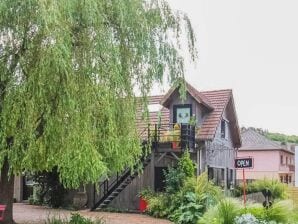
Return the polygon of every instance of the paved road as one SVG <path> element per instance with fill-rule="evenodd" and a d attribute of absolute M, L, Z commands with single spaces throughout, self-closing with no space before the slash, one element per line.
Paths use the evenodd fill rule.
<path fill-rule="evenodd" d="M 51 217 L 59 217 L 63 219 L 66 219 L 70 217 L 71 211 L 64 210 L 58 209 L 51 209 L 43 207 L 38 206 L 34 206 L 21 203 L 14 203 L 14 217 L 15 221 L 19 224 L 44 224 L 47 219 Z M 79 212 L 82 215 L 93 219 L 102 218 L 106 224 L 170 224 L 171 222 L 165 220 L 155 219 L 145 215 L 137 214 L 116 213 L 98 212 L 91 212 L 88 210 L 84 210 Z"/>

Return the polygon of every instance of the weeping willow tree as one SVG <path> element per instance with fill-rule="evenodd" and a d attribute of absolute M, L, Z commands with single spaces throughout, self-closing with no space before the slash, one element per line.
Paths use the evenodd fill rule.
<path fill-rule="evenodd" d="M 179 50 L 181 36 L 187 40 L 190 58 L 195 61 L 196 51 L 194 46 L 195 40 L 189 20 L 184 14 L 172 10 L 165 0 L 0 0 L 0 163 L 1 171 L 0 194 L 0 204 L 7 204 L 6 223 L 12 223 L 13 176 L 26 172 L 49 171 L 57 167 L 61 181 L 65 187 L 74 188 L 82 184 L 98 181 L 99 177 L 103 177 L 129 166 L 133 166 L 141 153 L 140 143 L 136 129 L 136 92 L 141 93 L 143 105 L 146 105 L 146 96 L 154 82 L 161 82 L 165 79 L 171 83 L 184 78 L 184 61 Z"/>

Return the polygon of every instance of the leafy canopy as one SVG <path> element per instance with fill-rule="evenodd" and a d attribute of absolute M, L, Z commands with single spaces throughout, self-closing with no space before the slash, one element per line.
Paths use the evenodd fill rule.
<path fill-rule="evenodd" d="M 165 78 L 172 84 L 178 80 L 183 80 L 184 70 L 184 61 L 180 53 L 180 36 L 186 34 L 190 56 L 194 60 L 196 56 L 195 41 L 189 20 L 184 14 L 172 11 L 165 0 L 30 0 L 0 0 L 0 7 L 0 167 L 6 159 L 10 166 L 10 174 L 17 174 L 26 171 L 50 170 L 57 165 L 61 180 L 66 187 L 77 187 L 81 183 L 95 182 L 100 178 L 120 170 L 127 166 L 132 166 L 141 153 L 140 144 L 136 128 L 136 105 L 135 90 L 139 91 L 143 97 L 143 105 L 146 105 L 146 96 L 155 81 L 161 82 Z"/>

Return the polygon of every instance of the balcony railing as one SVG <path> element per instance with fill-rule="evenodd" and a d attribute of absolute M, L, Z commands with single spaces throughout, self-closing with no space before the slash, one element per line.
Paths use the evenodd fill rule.
<path fill-rule="evenodd" d="M 149 126 L 148 136 L 152 143 L 153 149 L 158 152 L 171 151 L 186 151 L 184 150 L 194 151 L 195 147 L 195 126 L 188 124 L 155 124 Z"/>

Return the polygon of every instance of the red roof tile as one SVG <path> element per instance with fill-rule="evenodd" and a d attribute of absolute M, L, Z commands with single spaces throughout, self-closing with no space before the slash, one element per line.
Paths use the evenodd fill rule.
<path fill-rule="evenodd" d="M 203 123 L 198 136 L 197 135 L 198 139 L 203 140 L 213 139 L 215 136 L 217 128 L 222 118 L 223 113 L 230 99 L 232 94 L 232 90 L 217 90 L 213 91 L 209 91 L 201 92 L 201 94 L 205 96 L 211 103 L 214 108 L 214 109 L 207 117 Z"/>

